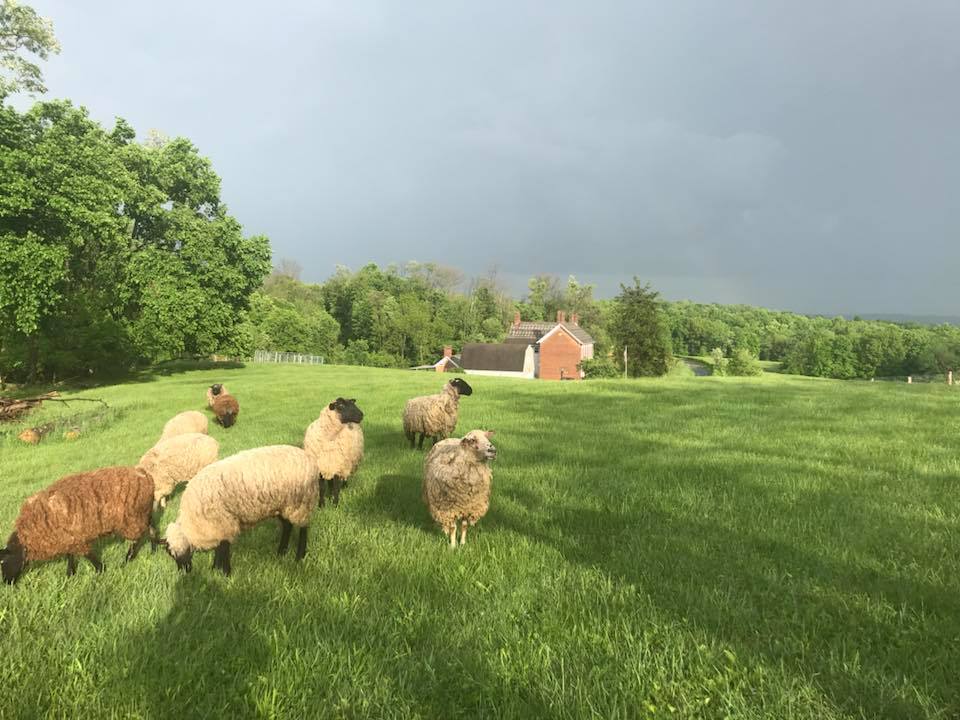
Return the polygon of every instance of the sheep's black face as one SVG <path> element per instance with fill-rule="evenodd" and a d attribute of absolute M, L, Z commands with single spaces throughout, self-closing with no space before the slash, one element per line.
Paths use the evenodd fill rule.
<path fill-rule="evenodd" d="M 456 378 L 449 383 L 457 390 L 458 394 L 464 396 L 468 396 L 472 394 L 472 389 L 468 383 L 460 378 Z"/>
<path fill-rule="evenodd" d="M 337 398 L 334 402 L 329 405 L 329 409 L 336 411 L 338 414 L 342 423 L 346 424 L 353 423 L 360 423 L 364 417 L 363 412 L 356 406 L 356 399 L 351 399 Z"/>
<path fill-rule="evenodd" d="M 23 571 L 26 565 L 26 554 L 25 549 L 20 543 L 16 532 L 13 532 L 8 540 L 7 546 L 0 551 L 0 567 L 2 567 L 2 573 L 3 581 L 8 584 L 12 584 L 16 583 Z"/>
<path fill-rule="evenodd" d="M 170 557 L 175 560 L 178 570 L 180 571 L 189 573 L 192 569 L 192 551 L 188 551 L 179 556 L 174 554 L 170 549 L 169 546 L 165 546 L 166 551 Z"/>
<path fill-rule="evenodd" d="M 222 384 L 212 384 L 210 388 L 212 395 L 217 396 L 222 392 Z"/>

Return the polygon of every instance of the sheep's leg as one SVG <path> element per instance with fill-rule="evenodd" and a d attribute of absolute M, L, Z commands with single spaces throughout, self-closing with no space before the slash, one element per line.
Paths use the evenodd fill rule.
<path fill-rule="evenodd" d="M 298 561 L 302 560 L 306 554 L 308 528 L 304 526 L 300 528 L 295 559 Z"/>
<path fill-rule="evenodd" d="M 335 507 L 339 505 L 339 499 L 340 491 L 343 485 L 343 480 L 338 474 L 331 480 L 332 490 L 332 502 Z"/>
<path fill-rule="evenodd" d="M 67 555 L 67 567 L 66 571 L 67 577 L 73 576 L 76 572 L 76 557 L 73 555 Z"/>
<path fill-rule="evenodd" d="M 431 442 L 431 444 L 432 446 L 437 444 L 439 437 L 438 435 L 435 435 L 431 437 L 432 444 Z"/>
<path fill-rule="evenodd" d="M 230 543 L 226 539 L 220 542 L 215 551 L 213 567 L 222 571 L 225 576 L 231 575 L 230 554 Z"/>
<path fill-rule="evenodd" d="M 278 555 L 284 555 L 288 550 L 289 542 L 292 529 L 292 523 L 285 518 L 279 517 L 282 529 L 280 543 L 278 549 Z"/>
<path fill-rule="evenodd" d="M 104 572 L 105 568 L 104 564 L 96 554 L 93 550 L 85 555 L 86 558 L 94 567 L 97 574 Z"/>
<path fill-rule="evenodd" d="M 159 532 L 156 526 L 154 517 L 151 515 L 149 522 L 149 535 L 151 547 L 151 553 L 155 553 L 160 543 L 158 539 Z"/>
<path fill-rule="evenodd" d="M 416 433 L 414 432 L 410 432 L 405 430 L 405 434 L 410 444 L 410 449 L 414 449 L 415 445 Z"/>
<path fill-rule="evenodd" d="M 466 537 L 468 524 L 467 520 L 461 520 L 461 529 L 460 544 L 462 547 L 466 542 Z"/>
<path fill-rule="evenodd" d="M 318 482 L 319 488 L 318 507 L 322 509 L 325 505 L 325 500 L 326 482 L 321 476 Z"/>
<path fill-rule="evenodd" d="M 125 563 L 128 563 L 135 559 L 141 547 L 148 537 L 146 533 L 131 544 L 125 558 Z"/>
<path fill-rule="evenodd" d="M 421 432 L 417 449 L 422 451 L 423 447 L 423 443 L 425 438 L 425 433 Z"/>
<path fill-rule="evenodd" d="M 448 532 L 450 543 L 450 549 L 452 550 L 456 548 L 456 525 L 454 524 L 450 529 L 449 534 Z"/>

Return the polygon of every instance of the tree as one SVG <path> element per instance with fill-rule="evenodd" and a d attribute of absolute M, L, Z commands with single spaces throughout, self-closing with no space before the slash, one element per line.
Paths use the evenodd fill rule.
<path fill-rule="evenodd" d="M 0 7 L 0 83 L 0 101 L 12 94 L 22 91 L 33 93 L 44 93 L 46 89 L 39 66 L 22 55 L 24 52 L 33 55 L 42 60 L 47 59 L 50 53 L 60 53 L 60 46 L 54 35 L 52 22 L 39 16 L 31 7 L 19 3 L 14 0 L 2 0 Z"/>
<path fill-rule="evenodd" d="M 621 291 L 615 301 L 610 333 L 617 348 L 627 347 L 627 373 L 631 376 L 659 376 L 667 373 L 672 352 L 669 331 L 658 299 L 660 294 L 653 290 L 649 284 L 641 286 L 638 279 L 634 277 L 634 284 L 631 288 L 621 284 Z"/>
<path fill-rule="evenodd" d="M 757 357 L 746 348 L 736 348 L 726 364 L 726 374 L 732 376 L 757 376 L 762 375 L 763 370 L 758 361 Z"/>

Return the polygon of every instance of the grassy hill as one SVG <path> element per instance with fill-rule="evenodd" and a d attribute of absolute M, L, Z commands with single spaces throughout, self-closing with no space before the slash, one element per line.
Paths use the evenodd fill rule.
<path fill-rule="evenodd" d="M 422 455 L 406 449 L 398 418 L 406 397 L 437 390 L 443 378 L 430 374 L 356 368 L 252 365 L 242 369 L 183 372 L 82 393 L 110 403 L 98 416 L 90 406 L 48 407 L 30 418 L 35 423 L 63 413 L 88 413 L 78 442 L 53 438 L 34 448 L 17 443 L 14 428 L 0 427 L 0 532 L 7 533 L 24 497 L 68 472 L 137 461 L 175 411 L 203 408 L 204 386 L 225 381 L 243 405 L 236 428 L 211 428 L 225 455 L 263 444 L 299 443 L 306 426 L 335 395 L 355 396 L 366 415 L 367 458 L 339 507 L 315 515 L 306 561 L 275 558 L 279 527 L 267 522 L 244 534 L 234 548 L 232 578 L 211 571 L 212 553 L 197 555 L 191 575 L 179 575 L 167 555 L 145 553 L 126 567 L 120 542 L 105 543 L 106 574 L 97 577 L 87 562 L 68 580 L 63 560 L 31 567 L 16 587 L 0 587 L 1 715 L 5 717 L 446 717 L 951 718 L 960 716 L 960 553 L 958 549 L 960 392 L 943 386 L 848 383 L 770 375 L 754 379 L 688 378 L 627 382 L 547 383 L 470 377 L 476 393 L 462 402 L 460 429 L 495 428 L 497 448 L 492 508 L 460 552 L 450 552 L 419 500 Z M 177 497 L 162 514 L 161 528 L 176 516 Z"/>

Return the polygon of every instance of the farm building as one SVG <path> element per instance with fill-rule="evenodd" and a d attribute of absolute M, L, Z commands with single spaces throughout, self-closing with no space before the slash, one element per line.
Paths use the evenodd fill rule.
<path fill-rule="evenodd" d="M 474 374 L 557 380 L 580 380 L 583 375 L 579 368 L 581 360 L 594 358 L 594 340 L 579 324 L 578 314 L 572 314 L 568 323 L 565 312 L 559 310 L 556 322 L 522 321 L 518 311 L 503 343 L 474 343 L 465 345 L 460 355 L 454 355 L 451 347 L 444 348 L 444 357 L 433 364 L 421 366 L 415 369 L 434 369 L 439 372 L 461 369 L 468 374 Z"/>

